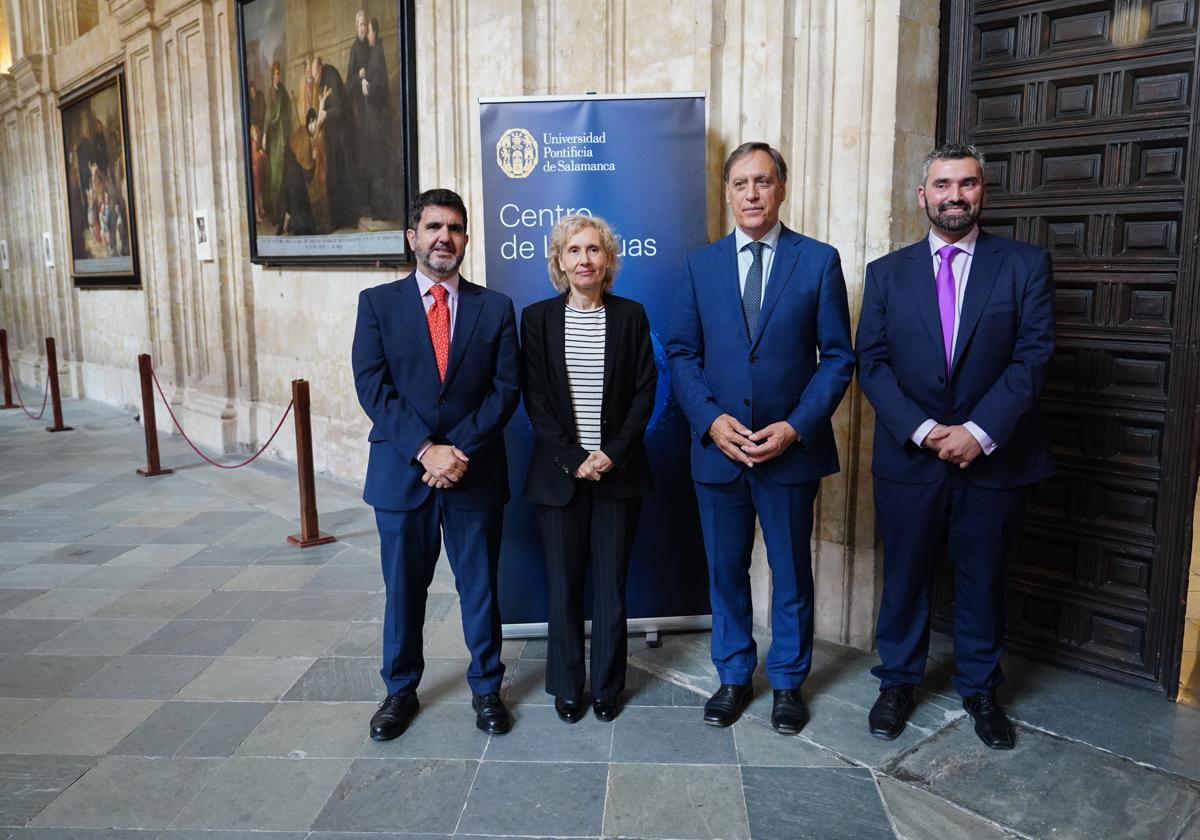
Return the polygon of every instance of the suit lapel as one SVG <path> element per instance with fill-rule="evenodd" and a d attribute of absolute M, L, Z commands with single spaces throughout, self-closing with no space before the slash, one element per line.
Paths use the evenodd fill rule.
<path fill-rule="evenodd" d="M 977 326 L 986 302 L 989 298 L 996 280 L 1002 257 L 1001 249 L 995 247 L 995 239 L 981 232 L 977 240 L 965 291 L 963 305 L 961 309 L 954 354 L 951 366 L 951 373 L 955 370 L 973 332 Z"/>
<path fill-rule="evenodd" d="M 716 263 L 713 273 L 720 297 L 723 310 L 731 313 L 736 330 L 748 348 L 750 343 L 746 328 L 742 305 L 737 254 L 734 235 L 732 233 L 717 241 L 717 251 L 714 258 Z"/>
<path fill-rule="evenodd" d="M 925 238 L 910 246 L 908 256 L 910 266 L 908 274 L 911 285 L 911 295 L 926 326 L 937 351 L 937 357 L 945 361 L 945 348 L 931 252 L 929 250 L 929 239 Z"/>
<path fill-rule="evenodd" d="M 446 373 L 442 386 L 443 391 L 450 382 L 463 358 L 480 313 L 482 305 L 481 301 L 480 288 L 460 277 L 458 292 L 458 299 L 456 315 L 457 322 L 452 327 L 452 337 Z"/>
<path fill-rule="evenodd" d="M 411 275 L 397 283 L 396 290 L 403 322 L 416 345 L 421 361 L 422 369 L 427 370 L 436 382 L 437 378 L 437 367 L 426 314 L 415 275 Z M 408 337 L 397 337 L 401 340 L 408 340 Z"/>
<path fill-rule="evenodd" d="M 797 263 L 799 254 L 802 250 L 803 238 L 786 227 L 782 227 L 777 242 L 776 252 L 773 257 L 771 270 L 768 279 L 758 322 L 757 335 L 750 337 L 752 349 L 757 344 L 764 332 L 770 316 L 781 297 Z"/>

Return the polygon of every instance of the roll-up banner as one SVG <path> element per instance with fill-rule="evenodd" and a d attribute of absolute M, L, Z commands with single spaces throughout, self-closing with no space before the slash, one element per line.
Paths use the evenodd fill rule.
<path fill-rule="evenodd" d="M 645 497 L 629 574 L 628 601 L 630 630 L 645 631 L 710 627 L 706 566 L 689 465 L 690 430 L 673 396 L 662 344 L 686 253 L 706 240 L 706 188 L 705 103 L 703 94 L 688 94 L 480 99 L 486 285 L 512 297 L 518 314 L 529 304 L 555 295 L 547 270 L 549 234 L 557 220 L 574 212 L 604 217 L 619 235 L 621 266 L 612 292 L 642 302 L 648 314 L 659 378 L 654 412 L 645 437 L 655 488 Z M 544 635 L 547 613 L 546 574 L 534 506 L 522 496 L 534 433 L 522 406 L 506 430 L 512 500 L 506 508 L 499 584 L 502 616 L 507 637 Z"/>

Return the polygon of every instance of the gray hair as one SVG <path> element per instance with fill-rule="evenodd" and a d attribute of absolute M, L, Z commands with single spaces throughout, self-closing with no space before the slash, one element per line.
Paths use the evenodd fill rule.
<path fill-rule="evenodd" d="M 776 177 L 780 183 L 787 183 L 787 164 L 780 152 L 765 142 L 758 141 L 744 142 L 734 149 L 725 161 L 722 172 L 722 180 L 728 184 L 731 168 L 737 161 L 757 151 L 765 152 L 772 158 L 775 167 Z"/>
<path fill-rule="evenodd" d="M 548 261 L 549 277 L 554 288 L 560 292 L 566 292 L 570 287 L 569 279 L 559 264 L 559 260 L 570 239 L 582 229 L 591 228 L 597 231 L 600 243 L 607 256 L 607 265 L 602 286 L 602 293 L 609 293 L 612 289 L 616 273 L 619 267 L 619 238 L 606 221 L 599 217 L 576 214 L 564 217 L 556 224 L 550 235 Z"/>
<path fill-rule="evenodd" d="M 973 158 L 978 164 L 982 173 L 985 163 L 984 155 L 974 144 L 945 143 L 935 148 L 926 155 L 922 163 L 921 178 L 922 185 L 927 181 L 929 168 L 934 161 L 951 160 L 957 160 Z"/>

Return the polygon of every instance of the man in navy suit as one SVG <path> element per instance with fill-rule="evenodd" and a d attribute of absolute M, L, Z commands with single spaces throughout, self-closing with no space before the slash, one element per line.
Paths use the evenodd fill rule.
<path fill-rule="evenodd" d="M 370 722 L 370 738 L 387 741 L 403 733 L 418 709 L 416 690 L 424 669 L 422 631 L 427 593 L 443 539 L 459 592 L 465 640 L 471 654 L 467 675 L 479 729 L 494 735 L 509 731 L 510 717 L 499 695 L 504 668 L 500 660 L 501 630 L 496 590 L 503 507 L 509 497 L 505 446 L 501 432 L 517 406 L 519 358 L 513 304 L 508 297 L 469 282 L 458 274 L 468 240 L 466 208 L 458 194 L 437 188 L 418 195 L 410 209 L 407 239 L 417 259 L 416 271 L 405 278 L 361 292 L 352 355 L 356 389 L 362 407 L 373 422 L 364 500 L 375 508 L 386 593 L 381 674 L 388 693 Z"/>
<path fill-rule="evenodd" d="M 691 463 L 707 557 L 712 618 L 712 657 L 722 685 L 705 705 L 704 722 L 717 726 L 732 725 L 752 697 L 751 682 L 757 663 L 749 572 L 756 514 L 761 524 L 772 576 L 771 641 L 765 671 L 773 690 L 772 726 L 783 734 L 798 734 L 809 718 L 799 689 L 810 671 L 813 629 L 813 584 L 809 543 L 813 520 L 812 509 L 820 478 L 840 469 L 830 419 L 850 380 L 854 363 L 845 286 L 837 250 L 782 226 L 778 213 L 786 194 L 787 166 L 779 152 L 765 143 L 744 143 L 731 153 L 723 168 L 725 194 L 737 225 L 731 234 L 688 255 L 666 346 L 676 397 L 692 429 Z"/>
<path fill-rule="evenodd" d="M 884 546 L 884 582 L 876 638 L 881 664 L 871 672 L 881 680 L 881 691 L 869 715 L 870 734 L 886 739 L 897 738 L 913 705 L 913 688 L 923 677 L 929 644 L 931 583 L 937 558 L 945 544 L 955 571 L 955 685 L 982 741 L 992 749 L 1010 749 L 1014 743 L 1013 729 L 994 695 L 1002 676 L 1004 561 L 1016 537 L 1030 485 L 1053 472 L 1049 452 L 1036 404 L 1054 346 L 1053 286 L 1050 257 L 1045 250 L 982 232 L 977 224 L 985 196 L 982 155 L 972 146 L 946 145 L 927 155 L 917 195 L 930 223 L 930 235 L 868 265 L 857 342 L 860 386 L 877 412 L 873 464 L 876 517 Z"/>

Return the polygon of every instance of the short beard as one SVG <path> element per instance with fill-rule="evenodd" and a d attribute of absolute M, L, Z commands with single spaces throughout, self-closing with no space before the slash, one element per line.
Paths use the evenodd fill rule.
<path fill-rule="evenodd" d="M 432 261 L 434 254 L 432 250 L 418 256 L 418 262 L 421 267 L 425 269 L 427 273 L 433 276 L 450 276 L 456 274 L 465 257 L 465 252 L 457 254 L 454 258 L 451 266 L 447 269 L 443 269 L 433 264 Z"/>
<path fill-rule="evenodd" d="M 944 203 L 936 208 L 927 205 L 926 209 L 927 215 L 933 225 L 938 228 L 950 232 L 958 232 L 969 230 L 977 221 L 980 215 L 978 207 L 973 213 L 968 205 L 965 209 L 969 212 L 962 215 L 952 216 L 943 213 L 943 208 L 950 206 Z"/>

